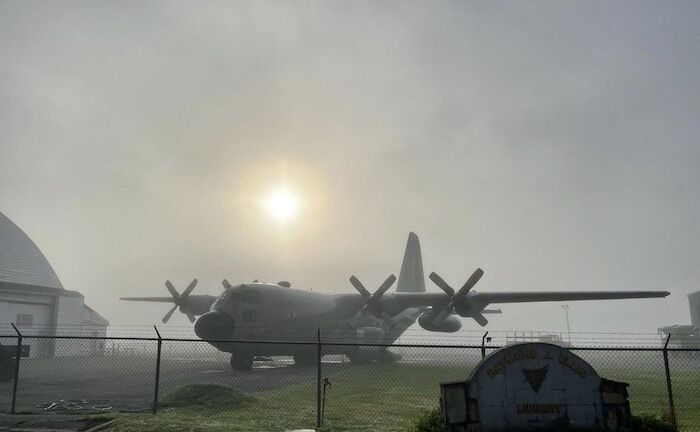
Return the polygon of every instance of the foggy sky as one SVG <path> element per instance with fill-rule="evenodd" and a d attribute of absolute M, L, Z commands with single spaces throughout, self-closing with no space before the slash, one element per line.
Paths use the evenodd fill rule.
<path fill-rule="evenodd" d="M 232 282 L 290 280 L 294 286 L 323 291 L 353 291 L 347 280 L 351 273 L 375 287 L 391 272 L 398 274 L 407 233 L 414 230 L 421 238 L 426 274 L 433 270 L 458 287 L 478 265 L 487 271 L 476 290 L 670 290 L 670 299 L 570 303 L 573 331 L 653 331 L 661 325 L 690 323 L 686 294 L 698 290 L 700 123 L 700 4 L 693 2 L 473 2 L 26 2 L 2 0 L 0 8 L 0 209 L 33 238 L 52 264 L 65 288 L 82 291 L 87 303 L 116 325 L 158 323 L 167 306 L 117 302 L 122 295 L 166 295 L 165 278 L 182 289 L 195 276 L 201 281 L 195 293 L 219 294 L 223 277 Z M 491 316 L 490 329 L 565 329 L 565 320 L 559 304 L 503 305 L 504 316 Z M 304 200 L 298 219 L 281 228 L 262 214 L 257 201 L 270 186 L 286 181 Z M 187 318 L 177 313 L 171 323 L 184 324 Z"/>

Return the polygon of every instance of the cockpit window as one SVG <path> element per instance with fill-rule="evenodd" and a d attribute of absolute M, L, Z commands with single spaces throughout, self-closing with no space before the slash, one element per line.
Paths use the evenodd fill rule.
<path fill-rule="evenodd" d="M 222 307 L 235 307 L 236 304 L 240 302 L 241 292 L 237 291 L 228 290 L 222 294 L 216 301 L 214 305 Z"/>

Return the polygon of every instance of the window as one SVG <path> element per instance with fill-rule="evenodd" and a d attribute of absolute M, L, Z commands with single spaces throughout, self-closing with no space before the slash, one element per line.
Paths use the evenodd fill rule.
<path fill-rule="evenodd" d="M 29 314 L 17 314 L 16 319 L 16 325 L 21 326 L 32 326 L 33 324 L 33 315 Z"/>

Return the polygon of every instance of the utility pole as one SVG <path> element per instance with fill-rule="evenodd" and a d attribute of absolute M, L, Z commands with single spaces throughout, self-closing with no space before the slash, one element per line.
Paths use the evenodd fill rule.
<path fill-rule="evenodd" d="M 571 346 L 571 335 L 569 317 L 569 305 L 567 304 L 561 306 L 565 311 L 567 327 L 567 331 L 568 335 L 569 343 Z"/>

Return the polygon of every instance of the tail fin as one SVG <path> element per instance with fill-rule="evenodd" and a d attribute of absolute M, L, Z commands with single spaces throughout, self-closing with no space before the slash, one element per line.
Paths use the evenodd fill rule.
<path fill-rule="evenodd" d="M 420 245 L 418 237 L 415 233 L 411 232 L 409 234 L 397 287 L 397 292 L 425 292 L 425 283 Z"/>
<path fill-rule="evenodd" d="M 697 291 L 688 295 L 689 300 L 691 319 L 691 325 L 697 329 L 700 329 L 700 291 Z"/>

